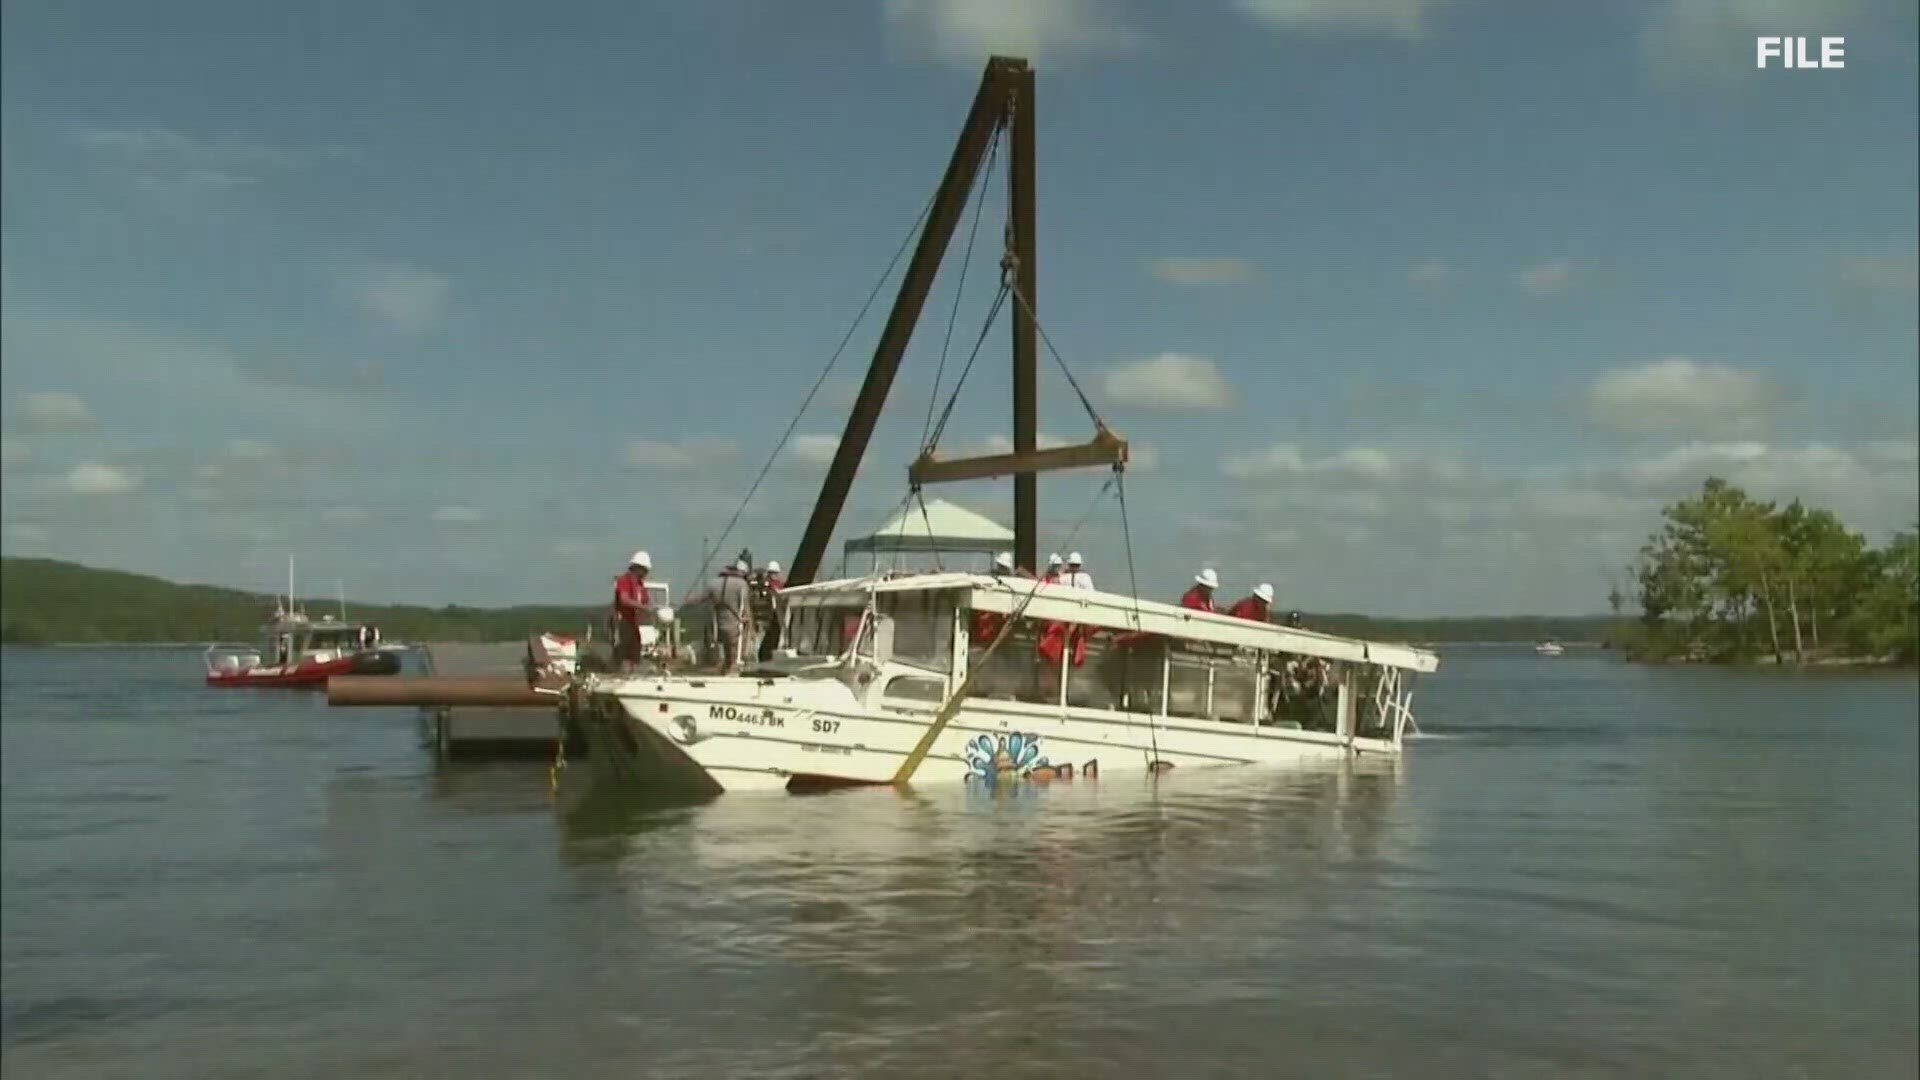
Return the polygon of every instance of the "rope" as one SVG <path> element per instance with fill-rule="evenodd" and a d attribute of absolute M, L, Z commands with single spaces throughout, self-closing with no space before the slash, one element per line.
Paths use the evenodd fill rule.
<path fill-rule="evenodd" d="M 783 451 L 810 405 L 830 375 L 858 327 L 885 286 L 886 282 L 920 230 L 937 197 L 937 193 L 928 199 L 838 344 L 756 477 L 745 496 L 728 521 L 710 553 L 704 553 L 694 585 L 704 581 L 714 556 L 723 550 L 727 539 Z"/>
<path fill-rule="evenodd" d="M 956 325 L 971 258 L 980 225 L 984 217 L 984 203 L 990 186 L 1002 129 L 996 125 L 991 138 L 975 207 L 975 214 L 964 253 L 958 281 L 933 385 L 930 393 L 926 420 L 923 425 L 922 446 L 926 443 L 932 424 L 952 338 Z"/>
<path fill-rule="evenodd" d="M 911 489 L 911 496 L 918 500 L 922 515 L 935 565 L 936 571 L 945 570 L 937 547 L 932 547 L 934 536 L 929 513 L 924 496 L 920 488 L 916 486 Z"/>
<path fill-rule="evenodd" d="M 965 365 L 954 386 L 953 391 L 923 450 L 930 452 L 936 448 L 957 403 L 959 393 L 975 362 L 1010 289 L 1003 283 L 997 294 Z"/>
<path fill-rule="evenodd" d="M 1116 464 L 1113 475 L 1117 485 L 1123 537 L 1125 548 L 1133 607 L 1134 632 L 1140 632 L 1142 624 L 1136 568 L 1126 502 L 1124 480 L 1124 467 Z M 1150 713 L 1147 720 L 1153 756 L 1155 765 L 1159 762 L 1156 715 Z"/>
<path fill-rule="evenodd" d="M 1009 282 L 1008 286 L 1028 318 L 1033 322 L 1039 336 L 1058 365 L 1085 410 L 1097 428 L 1105 428 L 1104 422 L 1050 338 L 1027 299 L 1016 284 Z"/>

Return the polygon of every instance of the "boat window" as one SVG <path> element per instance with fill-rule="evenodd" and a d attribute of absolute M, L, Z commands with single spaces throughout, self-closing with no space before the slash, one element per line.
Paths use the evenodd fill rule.
<path fill-rule="evenodd" d="M 853 637 L 858 631 L 864 610 L 859 604 L 795 606 L 789 609 L 790 617 L 784 644 L 802 656 L 830 657 L 842 655 L 853 642 Z"/>
<path fill-rule="evenodd" d="M 1240 723 L 1250 723 L 1255 721 L 1263 654 L 1251 649 L 1235 649 L 1231 654 L 1217 658 L 1214 669 L 1211 714 L 1214 719 Z"/>
<path fill-rule="evenodd" d="M 1251 714 L 1253 668 L 1244 660 L 1236 665 L 1238 649 L 1229 645 L 1176 639 L 1168 646 L 1167 715 L 1187 718 L 1248 720 Z"/>
<path fill-rule="evenodd" d="M 985 652 L 998 632 L 1001 615 L 974 611 L 970 616 L 969 645 L 969 669 L 972 677 L 968 697 L 1036 703 L 1057 699 L 1057 671 L 1045 671 L 1038 651 L 1045 625 L 1037 619 L 1020 618 L 990 658 Z M 1043 684 L 1047 675 L 1053 678 Z"/>
<path fill-rule="evenodd" d="M 1276 652 L 1272 656 L 1268 690 L 1269 722 L 1277 726 L 1296 727 L 1311 731 L 1335 732 L 1338 725 L 1338 687 L 1341 676 L 1338 663 L 1321 657 Z"/>
<path fill-rule="evenodd" d="M 1130 655 L 1124 651 L 1115 656 L 1113 632 L 1097 627 L 1076 627 L 1068 643 L 1070 647 L 1065 672 L 1067 684 L 1066 701 L 1070 707 L 1113 710 L 1125 693 L 1124 674 Z M 1156 663 L 1154 673 L 1156 685 L 1158 672 Z"/>
<path fill-rule="evenodd" d="M 1167 640 L 1154 635 L 1106 630 L 1089 639 L 1087 664 L 1069 674 L 1068 704 L 1078 707 L 1106 709 L 1156 715 L 1160 714 L 1163 696 L 1162 674 Z"/>
<path fill-rule="evenodd" d="M 312 631 L 307 647 L 317 649 L 332 649 L 357 648 L 358 644 L 356 629 L 325 629 Z"/>
<path fill-rule="evenodd" d="M 887 699 L 912 701 L 916 703 L 939 705 L 945 702 L 946 682 L 944 678 L 930 676 L 908 675 L 895 677 L 886 684 L 884 695 Z"/>
<path fill-rule="evenodd" d="M 892 661 L 943 673 L 951 671 L 956 595 L 951 591 L 910 591 L 879 594 L 876 605 L 879 613 L 890 618 L 893 624 Z"/>

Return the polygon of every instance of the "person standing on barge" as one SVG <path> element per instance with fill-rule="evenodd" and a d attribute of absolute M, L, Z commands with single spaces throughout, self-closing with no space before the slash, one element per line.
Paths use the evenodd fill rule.
<path fill-rule="evenodd" d="M 631 672 L 638 664 L 642 656 L 641 624 L 649 619 L 649 596 L 645 581 L 651 568 L 650 554 L 643 549 L 632 554 L 626 572 L 616 577 L 610 628 L 613 632 L 614 658 L 621 672 Z"/>
<path fill-rule="evenodd" d="M 1260 583 L 1253 591 L 1251 595 L 1236 602 L 1227 612 L 1228 616 L 1264 623 L 1270 621 L 1271 605 L 1274 595 L 1273 587 L 1267 583 Z"/>
<path fill-rule="evenodd" d="M 1218 576 L 1212 568 L 1205 568 L 1193 578 L 1195 583 L 1180 597 L 1179 606 L 1185 608 L 1212 613 L 1217 610 L 1214 604 L 1213 595 L 1219 584 Z"/>

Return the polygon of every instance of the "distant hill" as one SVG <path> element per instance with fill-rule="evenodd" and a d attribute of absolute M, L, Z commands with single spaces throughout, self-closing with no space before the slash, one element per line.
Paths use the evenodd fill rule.
<path fill-rule="evenodd" d="M 0 560 L 0 642 L 15 644 L 251 641 L 276 607 L 274 596 L 203 585 L 184 585 L 149 576 L 94 568 L 57 560 L 6 557 Z M 578 632 L 602 616 L 603 607 L 531 606 L 500 609 L 378 605 L 348 601 L 349 617 L 379 625 L 385 639 L 399 641 L 517 641 L 536 631 Z M 305 598 L 300 605 L 315 616 L 338 610 L 335 598 Z"/>
<path fill-rule="evenodd" d="M 274 596 L 212 586 L 179 584 L 144 575 L 93 568 L 63 561 L 6 557 L 0 560 L 0 642 L 19 644 L 66 644 L 251 640 L 274 608 Z M 513 641 L 539 631 L 577 632 L 601 621 L 605 609 L 600 606 L 524 606 L 500 609 L 379 605 L 349 601 L 349 613 L 354 619 L 378 624 L 389 641 Z M 1526 642 L 1549 636 L 1568 642 L 1606 640 L 1618 621 L 1608 616 L 1538 617 L 1530 616 L 1415 619 L 1383 619 L 1354 614 L 1307 615 L 1307 624 L 1313 629 L 1380 640 L 1423 642 Z M 335 610 L 336 600 L 316 598 L 301 602 L 314 615 Z"/>

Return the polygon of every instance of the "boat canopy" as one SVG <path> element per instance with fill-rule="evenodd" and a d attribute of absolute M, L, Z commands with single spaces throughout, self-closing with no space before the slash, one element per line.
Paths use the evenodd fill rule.
<path fill-rule="evenodd" d="M 1376 664 L 1425 673 L 1438 669 L 1436 654 L 1409 645 L 1368 641 L 1188 609 L 1177 605 L 1014 577 L 953 572 L 840 579 L 784 589 L 780 599 L 790 607 L 837 606 L 848 604 L 850 597 L 876 593 L 949 591 L 961 594 L 959 605 L 971 610 L 1011 614 L 1025 605 L 1022 618 L 1102 627 L 1122 632 L 1138 632 L 1253 649 Z"/>

